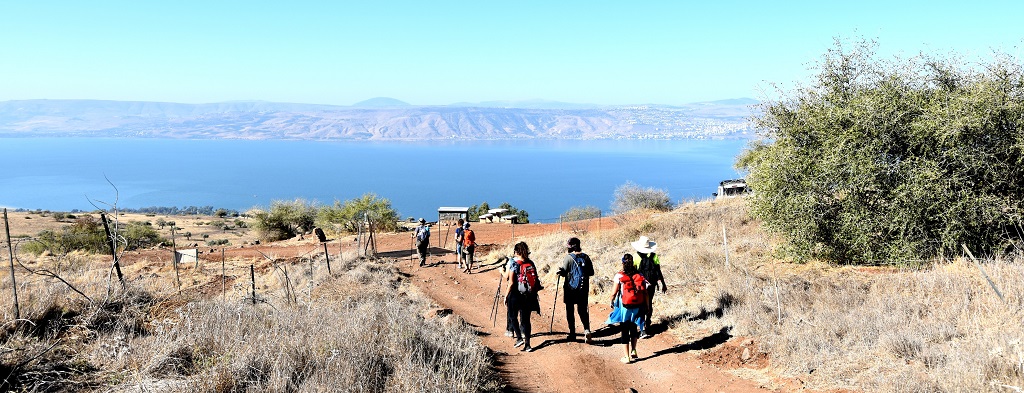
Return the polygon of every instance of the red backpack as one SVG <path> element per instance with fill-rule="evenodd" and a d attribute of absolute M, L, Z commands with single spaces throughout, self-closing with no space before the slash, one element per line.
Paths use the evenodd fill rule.
<path fill-rule="evenodd" d="M 634 274 L 631 276 L 627 276 L 624 272 L 620 272 L 621 278 L 620 277 L 622 300 L 622 304 L 628 306 L 636 306 L 645 304 L 646 291 L 644 285 L 646 279 L 640 274 Z"/>
<path fill-rule="evenodd" d="M 518 289 L 520 293 L 524 294 L 536 292 L 539 288 L 539 282 L 535 266 L 530 260 L 523 260 L 518 262 L 519 265 L 517 281 L 518 279 Z"/>

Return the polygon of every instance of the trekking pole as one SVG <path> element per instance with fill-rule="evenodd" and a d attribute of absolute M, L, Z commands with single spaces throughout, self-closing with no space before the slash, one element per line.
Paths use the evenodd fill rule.
<path fill-rule="evenodd" d="M 554 289 L 555 293 L 551 314 L 551 320 L 549 326 L 549 332 L 553 332 L 553 322 L 555 314 L 555 309 L 557 302 L 558 293 L 558 289 L 561 277 L 562 276 L 558 276 L 556 280 L 556 286 Z"/>
<path fill-rule="evenodd" d="M 498 312 L 498 302 L 500 294 L 501 285 L 504 277 L 499 273 L 499 279 L 497 288 L 493 299 L 492 306 L 491 314 L 492 323 L 492 327 L 496 327 L 496 319 Z"/>

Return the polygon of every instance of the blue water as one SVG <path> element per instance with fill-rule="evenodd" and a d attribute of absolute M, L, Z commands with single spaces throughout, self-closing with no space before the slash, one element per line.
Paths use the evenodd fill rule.
<path fill-rule="evenodd" d="M 709 198 L 721 180 L 739 177 L 731 165 L 746 141 L 663 140 L 408 142 L 268 141 L 73 138 L 0 138 L 0 207 L 55 210 L 93 210 L 90 199 L 113 204 L 116 194 L 104 176 L 117 186 L 119 207 L 176 206 L 214 206 L 240 210 L 267 205 L 273 200 L 301 198 L 326 203 L 354 198 L 370 191 L 389 199 L 403 217 L 432 217 L 440 206 L 471 206 L 486 201 L 494 208 L 504 201 L 529 212 L 531 222 L 551 222 L 570 207 L 590 205 L 609 211 L 615 189 L 629 180 L 641 186 L 665 189 L 674 201 Z"/>

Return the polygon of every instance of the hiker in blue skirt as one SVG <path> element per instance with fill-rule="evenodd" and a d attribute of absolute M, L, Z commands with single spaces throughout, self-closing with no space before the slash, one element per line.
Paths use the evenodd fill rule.
<path fill-rule="evenodd" d="M 637 270 L 631 254 L 625 254 L 622 258 L 622 270 L 614 277 L 615 289 L 611 299 L 612 312 L 605 324 L 620 324 L 622 341 L 625 345 L 625 356 L 620 359 L 623 363 L 631 363 L 638 359 L 636 347 L 639 336 L 638 329 L 642 330 L 646 327 L 644 318 L 647 305 L 646 299 L 647 289 L 650 285 L 644 277 Z"/>

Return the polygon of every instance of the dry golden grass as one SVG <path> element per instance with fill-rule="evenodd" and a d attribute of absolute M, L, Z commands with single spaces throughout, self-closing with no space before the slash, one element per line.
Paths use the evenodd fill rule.
<path fill-rule="evenodd" d="M 623 253 L 636 253 L 628 244 L 644 234 L 657 241 L 669 292 L 655 296 L 655 320 L 669 325 L 671 332 L 684 342 L 695 341 L 726 328 L 732 335 L 753 337 L 770 356 L 771 368 L 760 372 L 739 371 L 770 383 L 775 375 L 797 378 L 811 388 L 895 392 L 1011 392 L 1024 385 L 1024 269 L 1019 258 L 1012 261 L 988 261 L 983 266 L 1007 299 L 1005 303 L 996 296 L 973 263 L 964 260 L 917 269 L 836 267 L 785 263 L 772 257 L 772 243 L 749 216 L 743 199 L 687 204 L 667 213 L 641 212 L 615 219 L 622 225 L 614 230 L 590 233 L 581 237 L 583 248 L 595 262 L 596 274 L 592 281 L 592 299 L 601 303 L 610 295 L 611 281 Z M 566 239 L 572 235 L 567 232 L 527 240 L 546 284 L 556 282 L 553 265 L 561 260 Z M 723 226 L 728 234 L 729 262 L 726 266 Z"/>
<path fill-rule="evenodd" d="M 228 296 L 203 297 L 197 291 L 176 292 L 173 276 L 166 275 L 131 281 L 125 292 L 116 283 L 108 297 L 106 267 L 89 256 L 68 256 L 56 272 L 91 297 L 91 302 L 54 279 L 18 274 L 22 322 L 8 323 L 0 338 L 0 377 L 8 377 L 2 389 L 25 390 L 205 391 L 210 392 L 257 391 L 495 391 L 502 388 L 490 368 L 490 357 L 471 329 L 459 317 L 416 317 L 434 305 L 402 280 L 393 266 L 380 261 L 345 258 L 336 261 L 334 277 L 306 264 L 290 265 L 287 285 L 283 276 L 284 265 L 257 276 L 257 306 L 250 303 L 248 278 L 239 280 Z M 53 256 L 29 263 L 32 267 L 54 266 Z M 0 301 L 10 305 L 10 292 L 5 292 Z M 5 320 L 12 320 L 11 308 L 5 308 Z M 5 276 L 0 283 L 6 289 L 10 283 Z M 322 266 L 322 261 L 312 261 L 314 266 Z"/>
<path fill-rule="evenodd" d="M 206 241 L 219 240 L 227 240 L 233 245 L 251 243 L 256 239 L 255 232 L 246 227 L 237 227 L 235 221 L 239 217 L 227 217 L 223 218 L 212 216 L 186 215 L 177 215 L 173 216 L 135 213 L 119 213 L 117 219 L 122 225 L 131 222 L 150 222 L 162 237 L 171 239 L 170 225 L 160 228 L 157 224 L 157 220 L 172 221 L 181 229 L 176 231 L 176 241 L 180 244 L 198 243 L 201 247 Z M 8 211 L 11 235 L 14 239 L 34 236 L 44 230 L 55 230 L 72 224 L 75 219 L 65 219 L 58 221 L 54 216 L 54 212 L 18 212 Z M 72 215 L 76 217 L 91 216 L 98 219 L 100 215 L 92 213 L 63 213 Z M 228 224 L 231 229 L 223 230 L 222 224 Z M 191 233 L 189 240 L 184 237 L 184 233 Z M 249 220 L 242 217 L 243 222 Z"/>

